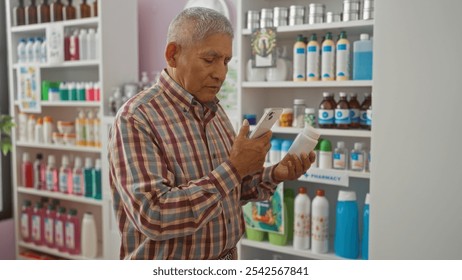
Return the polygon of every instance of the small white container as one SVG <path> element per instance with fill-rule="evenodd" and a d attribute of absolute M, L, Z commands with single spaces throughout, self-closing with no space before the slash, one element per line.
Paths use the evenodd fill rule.
<path fill-rule="evenodd" d="M 319 253 L 323 254 L 328 252 L 329 244 L 329 203 L 325 195 L 324 190 L 317 189 L 316 195 L 312 202 L 312 209 L 311 213 L 312 217 L 311 222 L 311 245 L 313 253 Z"/>
<path fill-rule="evenodd" d="M 82 256 L 89 259 L 93 259 L 97 257 L 98 249 L 98 245 L 97 240 L 98 240 L 96 224 L 93 214 L 90 212 L 86 212 L 83 216 L 82 220 L 81 231 L 81 250 Z"/>
<path fill-rule="evenodd" d="M 311 218 L 311 202 L 309 197 L 306 192 L 305 188 L 300 187 L 299 191 L 294 200 L 294 224 L 293 245 L 294 249 L 303 250 L 308 250 L 310 247 L 311 224 L 310 226 Z"/>

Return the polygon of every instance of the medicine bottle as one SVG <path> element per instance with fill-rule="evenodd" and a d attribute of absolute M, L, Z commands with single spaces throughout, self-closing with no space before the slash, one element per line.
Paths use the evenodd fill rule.
<path fill-rule="evenodd" d="M 306 108 L 304 99 L 295 99 L 294 102 L 294 106 L 293 110 L 294 116 L 292 126 L 298 128 L 302 128 L 304 127 L 304 123 L 305 109 Z"/>

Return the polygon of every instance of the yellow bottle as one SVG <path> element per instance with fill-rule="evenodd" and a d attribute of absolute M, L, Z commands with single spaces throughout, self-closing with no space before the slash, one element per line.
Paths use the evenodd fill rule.
<path fill-rule="evenodd" d="M 78 116 L 75 121 L 76 137 L 76 145 L 80 146 L 84 146 L 87 144 L 86 141 L 86 128 L 85 130 L 86 124 L 86 120 L 85 113 L 81 110 L 78 115 Z"/>
<path fill-rule="evenodd" d="M 90 110 L 88 113 L 87 118 L 85 121 L 85 129 L 86 135 L 85 133 L 86 141 L 86 146 L 90 146 L 93 147 L 95 146 L 94 129 L 94 115 L 93 111 Z"/>
<path fill-rule="evenodd" d="M 346 32 L 342 31 L 340 34 L 340 39 L 338 40 L 336 50 L 337 50 L 336 57 L 336 80 L 338 81 L 349 80 L 350 78 L 350 49 L 350 43 L 347 38 Z"/>
<path fill-rule="evenodd" d="M 325 81 L 331 81 L 335 80 L 335 44 L 333 40 L 332 39 L 332 34 L 331 32 L 327 32 L 324 42 L 322 44 L 322 66 L 321 70 L 322 80 Z"/>
<path fill-rule="evenodd" d="M 312 34 L 308 43 L 307 48 L 307 76 L 306 74 L 307 81 L 318 81 L 320 78 L 319 71 L 320 71 L 319 67 L 320 53 L 320 46 L 317 40 L 317 36 L 316 34 Z"/>

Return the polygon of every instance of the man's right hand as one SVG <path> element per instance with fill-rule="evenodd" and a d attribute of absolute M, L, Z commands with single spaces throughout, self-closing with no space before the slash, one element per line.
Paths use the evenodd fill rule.
<path fill-rule="evenodd" d="M 247 136 L 250 128 L 247 120 L 244 120 L 243 126 L 241 127 L 232 147 L 229 160 L 237 170 L 241 178 L 255 173 L 261 171 L 266 158 L 267 153 L 271 147 L 270 140 L 273 132 L 269 131 L 260 137 L 253 139 L 249 139 Z"/>

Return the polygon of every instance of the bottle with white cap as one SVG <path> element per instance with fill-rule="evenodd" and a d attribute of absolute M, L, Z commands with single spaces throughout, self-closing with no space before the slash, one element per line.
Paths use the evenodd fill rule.
<path fill-rule="evenodd" d="M 87 47 L 88 49 L 87 42 L 87 33 L 86 29 L 80 29 L 79 38 L 80 57 L 80 60 L 87 60 L 88 58 L 88 52 Z"/>
<path fill-rule="evenodd" d="M 68 193 L 72 193 L 72 170 L 70 167 L 69 157 L 67 155 L 63 155 L 62 157 L 61 166 L 59 172 L 59 188 L 60 192 L 68 194 Z"/>
<path fill-rule="evenodd" d="M 48 158 L 48 163 L 46 171 L 46 188 L 48 191 L 52 191 L 57 192 L 58 190 L 58 170 L 56 167 L 56 163 L 55 156 L 53 155 L 49 155 Z"/>
<path fill-rule="evenodd" d="M 370 195 L 368 192 L 365 199 L 365 202 L 363 214 L 363 224 L 362 241 L 361 254 L 363 259 L 367 260 L 369 255 L 368 254 L 369 234 L 369 215 L 370 199 Z"/>
<path fill-rule="evenodd" d="M 76 195 L 80 195 L 80 196 L 84 194 L 84 182 L 85 182 L 84 178 L 84 174 L 82 166 L 82 159 L 79 157 L 75 157 L 74 164 L 73 175 L 72 173 L 73 181 L 73 194 Z"/>
<path fill-rule="evenodd" d="M 81 253 L 83 257 L 90 259 L 96 258 L 98 249 L 97 242 L 97 234 L 96 223 L 93 214 L 90 212 L 85 212 L 82 219 L 81 230 Z"/>
<path fill-rule="evenodd" d="M 372 72 L 373 68 L 372 64 L 373 62 L 373 44 L 369 37 L 368 33 L 360 34 L 360 40 L 353 43 L 353 80 L 372 80 Z"/>
<path fill-rule="evenodd" d="M 312 250 L 315 253 L 327 253 L 329 246 L 329 203 L 325 195 L 325 191 L 319 188 L 316 192 L 316 195 L 312 202 L 311 234 Z"/>
<path fill-rule="evenodd" d="M 337 141 L 337 146 L 334 151 L 333 160 L 333 168 L 336 169 L 340 169 L 342 170 L 347 169 L 348 157 L 348 152 L 346 148 L 345 147 L 345 142 L 343 141 Z"/>
<path fill-rule="evenodd" d="M 363 143 L 359 142 L 355 142 L 357 143 L 354 143 L 354 149 L 352 149 L 350 157 L 350 165 L 351 170 L 358 171 L 364 171 L 365 169 L 365 153 L 363 149 Z"/>
<path fill-rule="evenodd" d="M 339 191 L 336 209 L 336 221 L 334 245 L 334 250 L 336 255 L 344 258 L 355 259 L 359 257 L 359 237 L 358 214 L 358 207 L 356 199 L 356 193 L 353 191 Z"/>
<path fill-rule="evenodd" d="M 310 233 L 311 227 L 310 223 L 311 217 L 310 218 L 311 206 L 311 202 L 309 197 L 306 192 L 306 188 L 300 187 L 298 193 L 295 198 L 294 203 L 294 225 L 293 245 L 294 249 L 303 250 L 308 250 L 310 247 Z"/>
<path fill-rule="evenodd" d="M 101 172 L 101 159 L 97 158 L 95 164 L 95 168 L 92 169 L 92 176 L 93 194 L 93 198 L 101 200 L 102 198 L 102 191 Z"/>
<path fill-rule="evenodd" d="M 93 166 L 92 158 L 90 157 L 86 157 L 85 161 L 84 176 L 85 193 L 85 197 L 93 197 L 94 194 L 93 189 L 93 178 L 92 174 Z"/>

